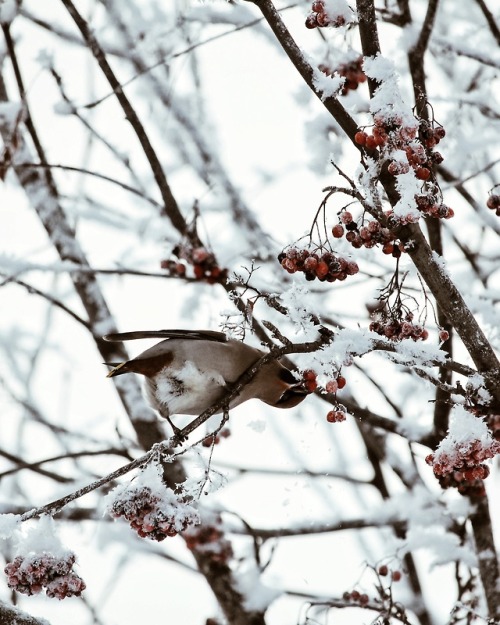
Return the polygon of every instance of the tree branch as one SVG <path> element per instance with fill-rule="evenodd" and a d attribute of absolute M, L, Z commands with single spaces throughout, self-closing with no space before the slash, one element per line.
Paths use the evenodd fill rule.
<path fill-rule="evenodd" d="M 89 49 L 93 54 L 116 96 L 142 147 L 145 155 L 149 163 L 163 200 L 163 214 L 168 217 L 176 229 L 183 235 L 187 234 L 188 229 L 187 224 L 179 209 L 178 205 L 173 195 L 160 162 L 141 121 L 110 66 L 104 52 L 85 19 L 80 14 L 71 0 L 61 0 L 80 31 Z"/>

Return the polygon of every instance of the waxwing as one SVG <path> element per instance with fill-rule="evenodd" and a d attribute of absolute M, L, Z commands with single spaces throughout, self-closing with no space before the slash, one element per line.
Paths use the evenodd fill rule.
<path fill-rule="evenodd" d="M 161 330 L 157 331 L 137 331 L 104 335 L 104 340 L 113 342 L 139 339 L 159 338 L 163 340 L 132 359 L 119 364 L 108 363 L 112 367 L 107 376 L 112 377 L 132 372 L 146 377 L 146 396 L 152 407 L 170 422 L 169 416 L 175 414 L 199 415 L 224 395 L 224 385 L 234 383 L 240 375 L 266 353 L 237 340 L 228 339 L 224 333 L 214 331 Z M 255 397 L 268 404 L 280 408 L 291 408 L 300 403 L 308 393 L 304 386 L 283 364 L 275 360 L 264 365 L 255 376 L 230 403 L 229 409 Z"/>

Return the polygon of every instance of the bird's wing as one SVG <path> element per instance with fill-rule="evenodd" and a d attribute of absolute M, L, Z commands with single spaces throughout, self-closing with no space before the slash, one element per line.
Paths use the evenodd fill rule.
<path fill-rule="evenodd" d="M 199 330 L 199 331 L 179 329 L 174 329 L 170 330 L 146 331 L 136 331 L 110 334 L 103 336 L 103 340 L 110 342 L 117 342 L 140 339 L 157 338 L 170 339 L 168 338 L 197 340 L 206 340 L 218 342 L 227 342 L 228 339 L 224 333 L 210 330 Z"/>

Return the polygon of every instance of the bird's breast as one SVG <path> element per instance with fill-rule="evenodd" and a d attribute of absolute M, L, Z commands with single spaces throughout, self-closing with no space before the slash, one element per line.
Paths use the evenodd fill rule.
<path fill-rule="evenodd" d="M 169 414 L 199 414 L 208 408 L 220 398 L 222 389 L 226 383 L 223 377 L 216 370 L 207 370 L 202 372 L 193 362 L 187 361 L 180 369 L 174 370 L 168 366 L 156 374 L 153 378 L 155 400 L 161 406 L 167 408 Z"/>

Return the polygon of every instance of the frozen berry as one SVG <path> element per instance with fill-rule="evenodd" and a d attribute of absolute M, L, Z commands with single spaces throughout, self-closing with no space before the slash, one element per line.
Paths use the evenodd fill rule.
<path fill-rule="evenodd" d="M 354 137 L 355 141 L 357 144 L 362 146 L 366 144 L 366 142 L 368 135 L 363 131 L 360 131 L 356 132 Z"/>
<path fill-rule="evenodd" d="M 441 342 L 444 342 L 448 340 L 449 339 L 449 335 L 448 331 L 444 330 L 440 330 L 439 334 L 439 338 Z"/>
<path fill-rule="evenodd" d="M 336 393 L 338 389 L 338 381 L 333 379 L 328 381 L 325 387 L 325 388 L 328 393 Z"/>
<path fill-rule="evenodd" d="M 425 181 L 426 180 L 430 177 L 431 172 L 430 171 L 427 167 L 418 167 L 416 171 L 416 177 L 421 180 Z"/>
<path fill-rule="evenodd" d="M 332 231 L 332 235 L 336 238 L 341 238 L 344 234 L 344 227 L 340 224 L 336 224 L 338 225 L 333 226 Z"/>
<path fill-rule="evenodd" d="M 317 14 L 315 13 L 310 13 L 307 17 L 305 21 L 305 24 L 306 28 L 311 29 L 317 28 L 319 25 L 317 19 Z"/>
<path fill-rule="evenodd" d="M 329 270 L 328 264 L 324 261 L 320 261 L 317 265 L 315 272 L 318 278 L 324 278 L 328 274 Z"/>
<path fill-rule="evenodd" d="M 313 272 L 317 269 L 318 263 L 318 259 L 313 256 L 309 256 L 304 262 L 304 270 L 307 271 Z"/>

